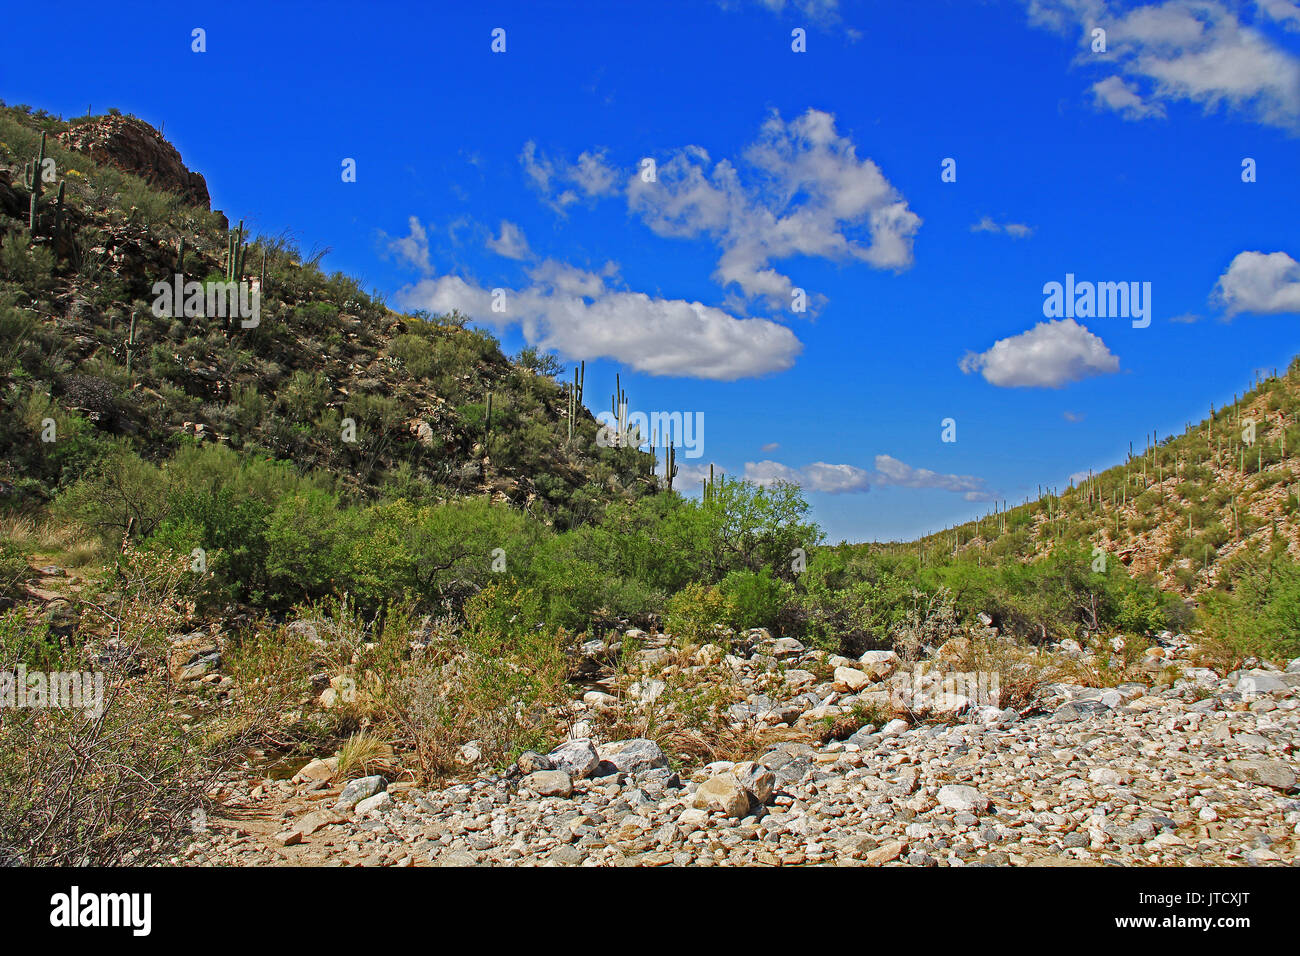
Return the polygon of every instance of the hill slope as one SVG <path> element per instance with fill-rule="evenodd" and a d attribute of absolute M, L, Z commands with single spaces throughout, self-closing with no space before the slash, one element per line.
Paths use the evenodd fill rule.
<path fill-rule="evenodd" d="M 913 547 L 933 553 L 987 553 L 991 561 L 1004 556 L 1030 557 L 1049 552 L 1060 542 L 1083 542 L 1124 563 L 1133 573 L 1154 575 L 1162 588 L 1195 596 L 1217 585 L 1236 559 L 1278 547 L 1300 557 L 1300 361 L 1298 357 L 1284 374 L 1259 379 L 1227 408 L 1210 409 L 1205 419 L 1176 436 L 1149 436 L 1128 454 L 1126 461 L 1063 490 L 1045 489 L 1037 499 L 1009 508 L 997 507 L 985 517 L 921 539 Z"/>
<path fill-rule="evenodd" d="M 559 365 L 528 350 L 512 363 L 490 335 L 465 328 L 462 317 L 407 316 L 394 312 L 343 274 L 327 275 L 283 238 L 248 238 L 219 212 L 209 211 L 204 177 L 185 169 L 176 150 L 145 122 L 116 115 L 64 121 L 21 107 L 0 109 L 0 378 L 8 380 L 0 431 L 0 479 L 14 504 L 39 503 L 77 474 L 80 440 L 121 440 L 154 461 L 184 441 L 216 442 L 335 475 L 341 491 L 371 499 L 386 485 L 415 483 L 435 497 L 489 492 L 562 527 L 588 519 L 604 499 L 642 496 L 656 489 L 651 456 L 627 449 L 597 448 L 594 420 L 580 404 L 570 437 L 569 385 L 556 382 Z M 208 288 L 232 277 L 261 292 L 259 323 L 253 328 L 217 317 L 160 315 L 153 286 L 179 275 Z M 41 423 L 49 418 L 70 441 L 40 442 Z M 44 183 L 28 176 L 44 148 Z M 31 219 L 33 192 L 37 192 L 35 231 Z"/>

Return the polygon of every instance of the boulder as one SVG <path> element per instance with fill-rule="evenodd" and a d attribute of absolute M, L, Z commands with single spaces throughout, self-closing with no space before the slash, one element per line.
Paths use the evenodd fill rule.
<path fill-rule="evenodd" d="M 177 683 L 197 681 L 220 668 L 221 664 L 221 655 L 217 643 L 205 632 L 197 631 L 177 639 L 172 642 L 167 654 L 168 670 L 172 680 Z"/>
<path fill-rule="evenodd" d="M 940 788 L 937 795 L 937 800 L 940 805 L 950 810 L 961 812 L 982 812 L 988 808 L 990 802 L 977 790 L 971 786 L 950 784 Z"/>
<path fill-rule="evenodd" d="M 391 809 L 395 803 L 387 791 L 381 791 L 355 804 L 355 811 L 358 815 L 365 816 L 383 813 Z"/>
<path fill-rule="evenodd" d="M 747 761 L 735 765 L 731 771 L 739 783 L 752 797 L 756 804 L 767 804 L 772 798 L 776 782 L 775 774 L 765 767 L 752 761 Z"/>
<path fill-rule="evenodd" d="M 516 765 L 520 772 L 525 776 L 542 771 L 554 770 L 554 766 L 548 757 L 532 751 L 525 751 L 516 759 Z"/>
<path fill-rule="evenodd" d="M 886 679 L 897 671 L 899 664 L 899 658 L 896 652 L 886 650 L 866 651 L 859 659 L 859 669 L 866 673 L 874 682 Z"/>
<path fill-rule="evenodd" d="M 576 779 L 586 778 L 592 774 L 600 764 L 601 758 L 590 740 L 585 738 L 568 741 L 555 749 L 547 756 L 554 770 L 561 771 Z"/>
<path fill-rule="evenodd" d="M 854 693 L 862 690 L 872 682 L 872 678 L 864 671 L 853 668 L 840 666 L 835 668 L 833 675 L 837 689 L 842 689 Z"/>
<path fill-rule="evenodd" d="M 613 742 L 600 746 L 597 751 L 599 758 L 612 764 L 619 771 L 634 775 L 650 770 L 668 766 L 668 758 L 656 742 L 645 738 L 637 738 Z"/>
<path fill-rule="evenodd" d="M 1295 772 L 1289 765 L 1280 761 L 1259 759 L 1231 760 L 1228 765 L 1229 773 L 1237 779 L 1248 783 L 1265 786 L 1284 791 L 1295 789 L 1297 780 Z"/>
<path fill-rule="evenodd" d="M 728 772 L 713 777 L 701 784 L 693 796 L 691 805 L 698 809 L 718 811 L 729 817 L 740 818 L 746 816 L 750 808 L 751 796 L 732 773 Z"/>
<path fill-rule="evenodd" d="M 381 775 L 373 775 L 351 780 L 343 789 L 336 804 L 337 807 L 351 807 L 387 788 L 388 781 Z"/>
<path fill-rule="evenodd" d="M 568 773 L 558 770 L 543 770 L 532 773 L 522 780 L 521 786 L 542 796 L 552 796 L 566 798 L 572 796 L 573 790 L 572 779 Z"/>

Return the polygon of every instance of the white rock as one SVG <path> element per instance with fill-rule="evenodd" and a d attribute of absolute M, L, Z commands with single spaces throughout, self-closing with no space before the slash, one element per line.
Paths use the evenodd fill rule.
<path fill-rule="evenodd" d="M 355 809 L 357 815 L 362 816 L 384 813 L 393 807 L 394 801 L 387 791 L 382 791 L 357 803 Z"/>
<path fill-rule="evenodd" d="M 959 812 L 967 812 L 971 811 L 982 812 L 988 808 L 990 802 L 977 790 L 971 786 L 949 784 L 940 788 L 937 795 L 938 804 L 946 808 Z"/>

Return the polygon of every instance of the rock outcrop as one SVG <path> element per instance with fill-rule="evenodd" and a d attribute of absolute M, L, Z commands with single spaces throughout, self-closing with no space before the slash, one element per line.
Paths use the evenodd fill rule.
<path fill-rule="evenodd" d="M 148 184 L 176 195 L 189 204 L 210 208 L 210 197 L 204 176 L 185 167 L 178 151 L 152 126 L 138 118 L 118 115 L 106 115 L 71 127 L 57 137 L 64 146 L 87 154 L 97 162 L 108 164 L 142 179 Z"/>

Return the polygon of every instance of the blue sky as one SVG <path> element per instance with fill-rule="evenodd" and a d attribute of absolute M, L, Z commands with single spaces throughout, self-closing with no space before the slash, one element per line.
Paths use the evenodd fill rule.
<path fill-rule="evenodd" d="M 1017 502 L 1088 468 L 1108 467 L 1152 430 L 1170 434 L 1242 390 L 1255 369 L 1282 368 L 1300 349 L 1300 4 L 1290 0 L 1122 3 L 1099 0 L 917 0 L 907 3 L 818 0 L 574 4 L 535 0 L 494 4 L 230 4 L 186 12 L 169 5 L 62 4 L 59 44 L 31 44 L 21 30 L 3 36 L 3 98 L 69 116 L 116 107 L 164 127 L 189 166 L 205 174 L 215 207 L 269 235 L 289 230 L 305 250 L 330 247 L 323 265 L 359 276 L 397 308 L 457 306 L 500 335 L 511 353 L 530 340 L 587 366 L 588 406 L 602 410 L 619 372 L 634 410 L 704 413 L 703 457 L 684 461 L 679 487 L 712 461 L 735 476 L 799 479 L 832 541 L 907 538 L 982 514 L 993 497 Z M 1150 283 L 1149 326 L 1122 316 L 1045 317 L 1045 283 L 1082 281 Z M 505 289 L 506 313 L 491 312 L 491 290 Z M 807 293 L 808 312 L 791 311 L 793 289 Z M 642 158 L 655 159 L 655 182 L 641 180 Z M 493 29 L 505 29 L 505 53 L 491 51 Z M 205 30 L 206 53 L 191 50 L 193 29 Z M 356 182 L 343 182 L 343 159 L 356 160 Z M 944 159 L 956 160 L 956 182 L 942 181 Z M 1094 51 L 1093 28 L 1106 29 L 1106 51 Z M 792 51 L 794 29 L 806 31 L 806 52 Z M 1243 159 L 1255 160 L 1255 182 L 1243 182 Z M 942 441 L 946 418 L 956 421 L 956 442 Z"/>

